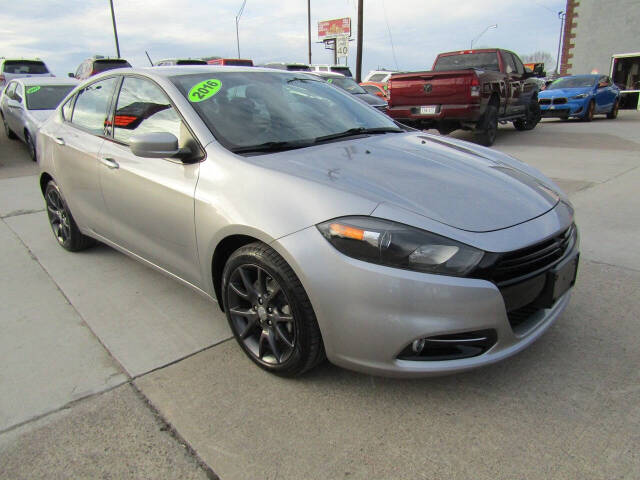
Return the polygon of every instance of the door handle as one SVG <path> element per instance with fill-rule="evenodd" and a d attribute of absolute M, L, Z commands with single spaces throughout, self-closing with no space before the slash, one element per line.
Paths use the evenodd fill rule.
<path fill-rule="evenodd" d="M 65 145 L 65 142 L 63 138 L 61 137 L 55 137 L 54 140 L 57 144 L 61 145 Z"/>
<path fill-rule="evenodd" d="M 101 163 L 111 169 L 115 169 L 119 168 L 119 165 L 114 159 L 110 158 L 102 158 L 102 157 L 98 159 Z"/>

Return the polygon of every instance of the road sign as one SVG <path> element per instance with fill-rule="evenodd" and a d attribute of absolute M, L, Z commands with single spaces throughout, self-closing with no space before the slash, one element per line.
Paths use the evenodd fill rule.
<path fill-rule="evenodd" d="M 349 40 L 346 35 L 342 35 L 336 38 L 336 56 L 339 58 L 343 58 L 348 57 L 349 44 Z"/>
<path fill-rule="evenodd" d="M 351 19 L 347 17 L 345 18 L 337 19 L 318 22 L 318 39 L 319 41 L 344 35 L 349 36 L 351 35 Z"/>

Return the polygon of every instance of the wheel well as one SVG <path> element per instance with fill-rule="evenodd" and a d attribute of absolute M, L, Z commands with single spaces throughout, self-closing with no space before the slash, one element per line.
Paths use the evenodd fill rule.
<path fill-rule="evenodd" d="M 41 175 L 40 180 L 40 185 L 43 196 L 44 196 L 47 184 L 50 181 L 54 179 L 46 172 Z"/>
<path fill-rule="evenodd" d="M 224 238 L 216 247 L 212 261 L 212 274 L 214 290 L 217 298 L 219 307 L 224 311 L 224 307 L 221 288 L 223 271 L 227 261 L 233 252 L 245 245 L 259 241 L 259 240 L 253 237 L 244 235 L 234 235 Z"/>

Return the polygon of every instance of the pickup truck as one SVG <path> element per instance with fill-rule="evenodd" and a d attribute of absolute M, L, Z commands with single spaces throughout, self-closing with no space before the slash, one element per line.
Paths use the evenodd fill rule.
<path fill-rule="evenodd" d="M 512 121 L 517 130 L 532 130 L 541 118 L 537 96 L 539 87 L 533 82 L 527 81 L 534 73 L 525 71 L 524 65 L 515 53 L 501 49 L 477 49 L 442 53 L 437 56 L 431 71 L 398 73 L 391 76 L 388 86 L 389 103 L 388 114 L 397 121 L 420 129 L 437 128 L 443 135 L 457 129 L 472 130 L 476 141 L 488 147 L 494 143 L 498 124 Z"/>

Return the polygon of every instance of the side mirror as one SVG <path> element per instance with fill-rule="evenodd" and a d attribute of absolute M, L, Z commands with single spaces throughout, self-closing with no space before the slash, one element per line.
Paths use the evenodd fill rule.
<path fill-rule="evenodd" d="M 69 79 L 70 78 L 75 78 L 75 74 L 70 72 L 68 74 Z"/>
<path fill-rule="evenodd" d="M 134 155 L 141 157 L 152 158 L 163 158 L 174 157 L 181 153 L 178 144 L 178 140 L 176 136 L 167 132 L 155 132 L 153 133 L 146 133 L 136 134 L 130 137 L 130 149 Z"/>

